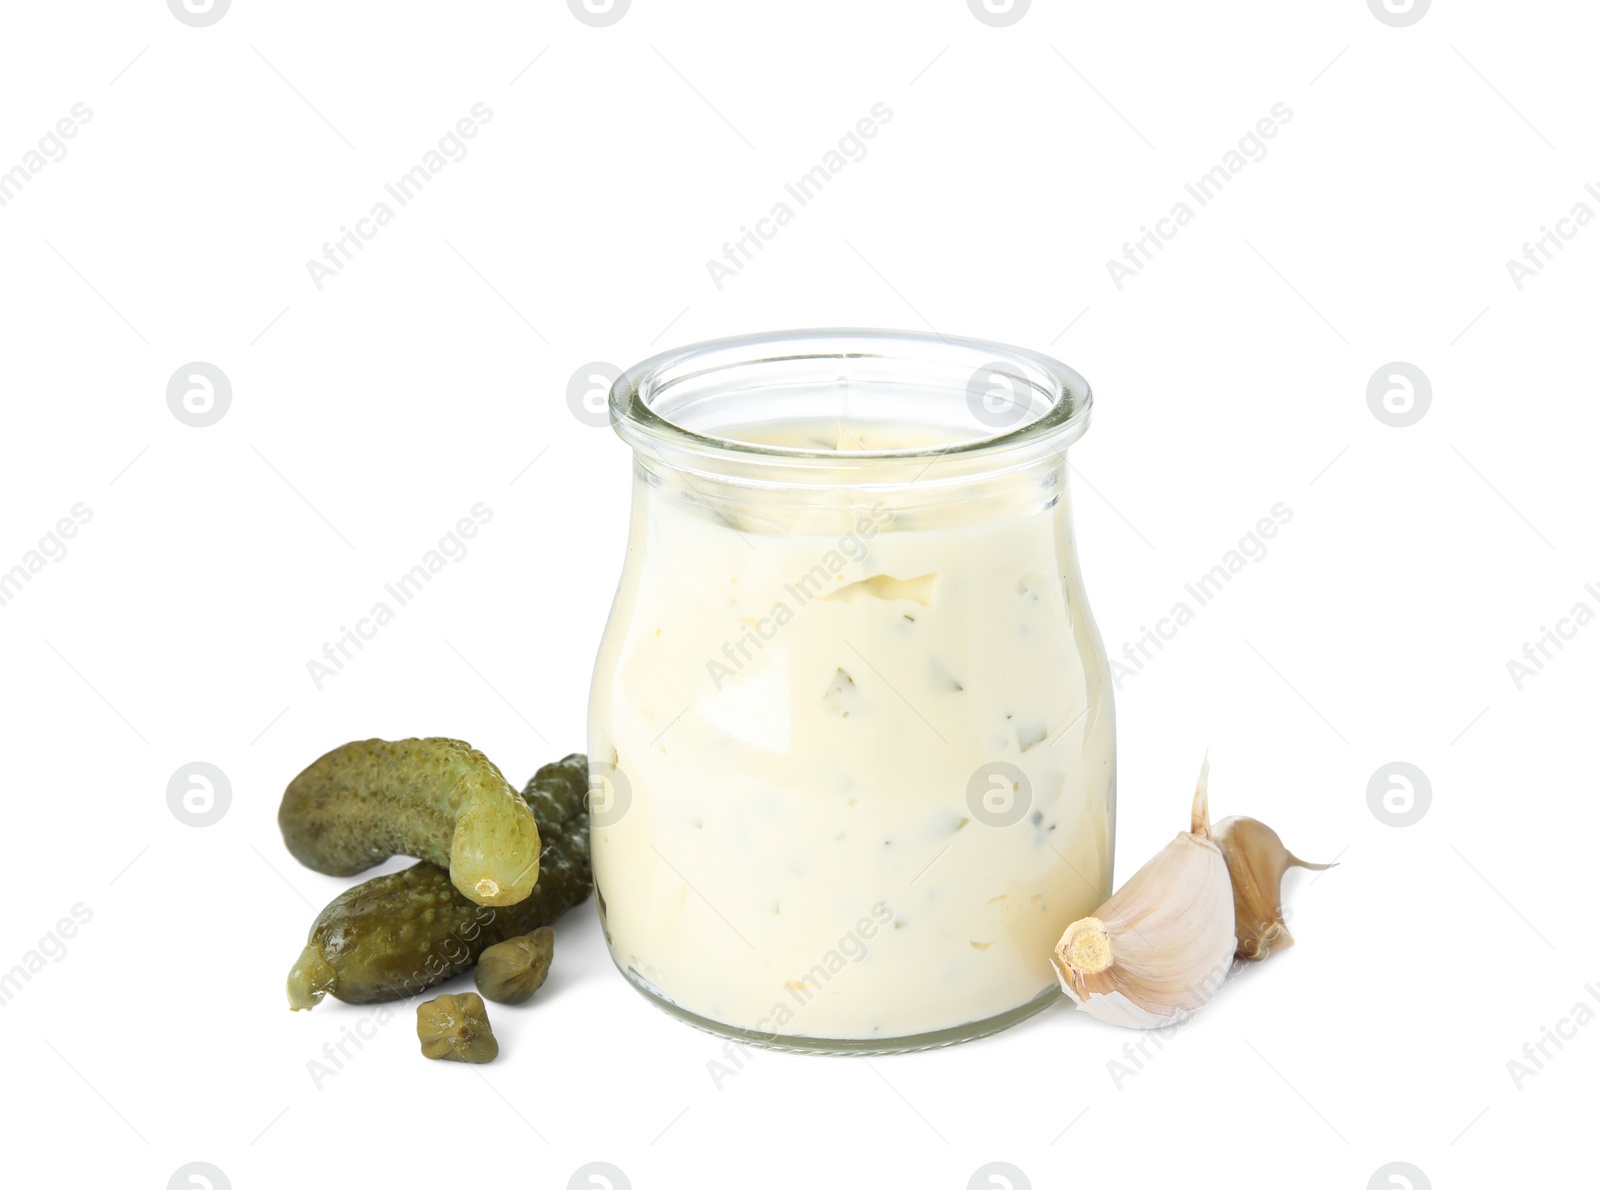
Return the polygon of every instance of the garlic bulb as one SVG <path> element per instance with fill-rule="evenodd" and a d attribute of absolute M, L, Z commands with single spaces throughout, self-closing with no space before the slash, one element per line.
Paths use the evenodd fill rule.
<path fill-rule="evenodd" d="M 1252 818 L 1233 816 L 1218 823 L 1213 836 L 1226 861 L 1232 883 L 1238 958 L 1257 961 L 1293 944 L 1294 940 L 1285 926 L 1281 898 L 1281 880 L 1290 866 L 1322 871 L 1334 865 L 1305 863 L 1286 849 L 1275 830 Z"/>
<path fill-rule="evenodd" d="M 1064 991 L 1080 1008 L 1103 1022 L 1134 1028 L 1157 1028 L 1179 1022 L 1209 1001 L 1231 969 L 1235 947 L 1233 894 L 1226 861 L 1211 836 L 1207 798 L 1208 763 L 1203 765 L 1195 794 L 1190 832 L 1181 833 L 1140 869 L 1093 915 L 1070 924 L 1051 958 Z"/>

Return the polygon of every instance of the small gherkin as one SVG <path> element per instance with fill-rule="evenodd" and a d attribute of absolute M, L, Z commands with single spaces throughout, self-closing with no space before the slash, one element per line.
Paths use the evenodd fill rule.
<path fill-rule="evenodd" d="M 288 850 L 303 864 L 326 875 L 355 875 L 395 855 L 411 855 L 448 868 L 456 889 L 479 905 L 508 906 L 523 900 L 535 884 L 542 845 L 536 823 L 523 799 L 488 758 L 462 741 L 439 737 L 396 741 L 372 740 L 350 742 L 325 754 L 296 776 L 285 790 L 277 818 Z"/>

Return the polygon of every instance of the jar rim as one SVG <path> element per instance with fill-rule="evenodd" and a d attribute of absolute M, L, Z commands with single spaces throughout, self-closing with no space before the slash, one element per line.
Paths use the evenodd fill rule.
<path fill-rule="evenodd" d="M 958 458 L 971 461 L 1044 444 L 1056 451 L 1079 438 L 1088 427 L 1093 399 L 1088 381 L 1063 363 L 1040 352 L 986 340 L 916 331 L 861 328 L 817 328 L 764 332 L 706 340 L 656 354 L 622 371 L 609 392 L 610 418 L 618 434 L 634 448 L 657 447 L 735 462 L 769 461 L 800 468 Z M 826 359 L 904 361 L 912 367 L 968 368 L 974 380 L 993 371 L 1024 384 L 1046 403 L 1043 411 L 1012 426 L 995 425 L 996 431 L 945 445 L 887 449 L 842 450 L 756 443 L 690 428 L 657 410 L 655 403 L 672 385 L 722 370 Z M 969 407 L 978 396 L 969 380 L 967 395 Z"/>

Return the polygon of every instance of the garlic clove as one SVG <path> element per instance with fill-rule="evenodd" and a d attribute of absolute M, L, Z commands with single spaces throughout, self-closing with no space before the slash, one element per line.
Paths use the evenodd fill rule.
<path fill-rule="evenodd" d="M 1285 925 L 1281 897 L 1282 877 L 1291 866 L 1321 871 L 1336 865 L 1307 863 L 1290 853 L 1274 830 L 1254 818 L 1233 816 L 1217 824 L 1213 836 L 1226 861 L 1233 892 L 1238 958 L 1259 961 L 1295 942 Z"/>
<path fill-rule="evenodd" d="M 1134 1028 L 1156 1028 L 1179 1022 L 1209 1001 L 1231 969 L 1235 947 L 1233 894 L 1224 855 L 1210 836 L 1206 764 L 1202 768 L 1192 809 L 1191 831 L 1179 834 L 1125 883 L 1094 915 L 1070 924 L 1057 946 L 1051 960 L 1065 993 L 1082 1009 L 1104 1022 Z"/>

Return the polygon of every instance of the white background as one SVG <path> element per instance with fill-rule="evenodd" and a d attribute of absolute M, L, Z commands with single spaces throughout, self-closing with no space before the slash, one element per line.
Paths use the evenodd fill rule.
<path fill-rule="evenodd" d="M 1592 125 L 1595 12 L 1581 3 L 1440 3 L 1410 28 L 1386 26 L 1365 5 L 1036 3 L 1016 25 L 987 27 L 959 0 L 769 5 L 640 1 L 613 27 L 589 28 L 555 0 L 440 6 L 240 0 L 212 27 L 186 27 L 160 1 L 8 5 L 0 45 L 0 171 L 16 165 L 79 102 L 94 116 L 0 211 L 4 418 L 0 571 L 18 563 L 80 501 L 93 517 L 0 611 L 9 839 L 0 971 L 46 944 L 54 955 L 5 1006 L 9 1182 L 163 1187 L 186 1162 L 212 1162 L 236 1189 L 404 1176 L 412 1184 L 563 1187 L 585 1161 L 613 1162 L 634 1186 L 964 1186 L 984 1162 L 1012 1162 L 1034 1187 L 1099 1184 L 1364 1187 L 1385 1162 L 1409 1161 L 1435 1186 L 1552 1183 L 1591 1129 L 1600 1027 L 1584 1025 L 1520 1088 L 1506 1064 L 1600 990 L 1592 899 L 1596 626 L 1588 626 L 1519 690 L 1505 664 L 1600 582 L 1594 515 L 1593 223 L 1518 290 L 1505 265 L 1600 182 Z M 345 739 L 440 734 L 470 738 L 520 783 L 538 764 L 582 747 L 589 670 L 622 558 L 629 458 L 613 434 L 575 419 L 564 395 L 574 369 L 729 333 L 830 323 L 940 329 L 1052 351 L 1096 386 L 1095 425 L 1073 454 L 1083 571 L 1109 652 L 1119 653 L 1281 500 L 1294 518 L 1256 561 L 1119 690 L 1122 879 L 1180 827 L 1200 755 L 1211 749 L 1213 810 L 1266 818 L 1299 853 L 1342 866 L 1288 883 L 1297 947 L 1239 978 L 1131 1078 L 1109 1072 L 1130 1038 L 1060 1006 L 999 1037 L 941 1052 L 861 1061 L 758 1053 L 719 1087 L 707 1069 L 721 1043 L 656 1013 L 615 975 L 588 905 L 562 924 L 551 983 L 525 1008 L 494 1013 L 502 1058 L 484 1069 L 423 1062 L 404 1006 L 320 1086 L 307 1067 L 373 1010 L 285 1011 L 282 979 L 315 912 L 347 883 L 301 870 L 280 845 L 274 811 L 286 780 Z M 306 665 L 479 500 L 494 513 L 469 550 L 320 690 Z M 718 289 L 705 266 L 880 101 L 894 119 L 746 268 Z M 494 115 L 454 162 L 319 291 L 305 267 L 481 101 Z M 1143 270 L 1117 288 L 1106 264 L 1281 101 L 1293 119 Z M 1408 429 L 1384 425 L 1367 406 L 1368 378 L 1397 359 L 1427 374 L 1433 403 Z M 167 780 L 193 760 L 219 765 L 232 784 L 228 813 L 201 829 L 168 811 Z M 168 411 L 168 378 L 198 359 L 231 379 L 232 406 L 206 429 Z M 1398 829 L 1368 809 L 1368 779 L 1397 759 L 1431 778 L 1429 812 Z M 41 942 L 78 903 L 93 915 L 62 947 Z"/>

